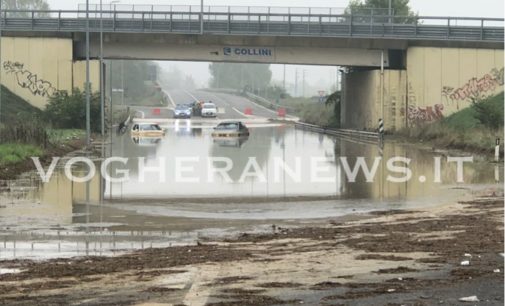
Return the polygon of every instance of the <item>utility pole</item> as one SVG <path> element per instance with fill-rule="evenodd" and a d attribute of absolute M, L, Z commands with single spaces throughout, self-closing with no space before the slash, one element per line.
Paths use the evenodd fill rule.
<path fill-rule="evenodd" d="M 89 10 L 89 0 L 86 0 L 86 143 L 89 148 L 91 143 L 91 139 L 90 112 L 90 56 L 90 33 Z"/>
<path fill-rule="evenodd" d="M 1 64 L 2 53 L 1 51 L 2 45 L 1 40 L 2 42 L 2 27 L 3 17 L 2 4 L 2 0 L 0 0 L 0 66 Z M 2 97 L 2 86 L 1 69 L 0 72 L 0 127 L 2 123 L 1 119 L 1 115 Z"/>
<path fill-rule="evenodd" d="M 299 72 L 298 68 L 296 68 L 295 73 L 295 86 L 294 95 L 297 96 L 298 92 L 298 72 Z"/>
<path fill-rule="evenodd" d="M 389 23 L 393 22 L 392 21 L 391 19 L 392 11 L 392 0 L 389 0 L 388 3 L 388 7 Z"/>
<path fill-rule="evenodd" d="M 122 103 L 121 101 L 123 108 L 125 105 L 125 100 L 124 102 L 125 96 L 125 90 L 124 83 L 125 85 L 124 74 L 124 60 L 121 60 L 121 95 Z"/>
<path fill-rule="evenodd" d="M 302 75 L 302 96 L 305 97 L 305 85 L 306 75 L 306 71 L 304 68 Z"/>
<path fill-rule="evenodd" d="M 286 93 L 286 64 L 284 64 L 283 71 L 283 88 Z"/>
<path fill-rule="evenodd" d="M 204 0 L 201 0 L 200 11 L 200 34 L 203 35 L 204 31 L 204 19 L 203 21 L 204 15 L 204 11 L 203 13 L 204 7 Z"/>
<path fill-rule="evenodd" d="M 101 112 L 101 134 L 103 138 L 105 134 L 105 97 L 104 93 L 105 87 L 104 72 L 103 67 L 104 63 L 103 58 L 103 12 L 102 1 L 104 0 L 100 0 L 100 70 L 99 68 L 100 74 L 100 90 Z"/>

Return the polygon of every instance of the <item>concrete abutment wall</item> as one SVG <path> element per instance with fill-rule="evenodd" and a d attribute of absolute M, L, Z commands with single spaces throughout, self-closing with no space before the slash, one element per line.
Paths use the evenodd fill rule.
<path fill-rule="evenodd" d="M 48 102 L 48 98 L 56 92 L 62 90 L 70 91 L 74 88 L 83 89 L 85 84 L 85 61 L 73 61 L 73 40 L 69 38 L 16 37 L 2 37 L 1 46 L 1 63 L 0 67 L 2 84 L 14 93 L 38 108 L 44 108 Z M 99 90 L 99 61 L 91 61 L 91 87 L 93 91 Z"/>
<path fill-rule="evenodd" d="M 343 127 L 370 130 L 376 130 L 379 118 L 384 118 L 386 130 L 392 131 L 407 127 L 413 127 L 438 120 L 453 113 L 470 106 L 472 102 L 494 95 L 504 90 L 504 51 L 497 49 L 430 48 L 426 47 L 412 47 L 407 50 L 407 64 L 405 70 L 384 70 L 383 76 L 379 69 L 369 70 L 353 71 L 345 75 L 344 101 L 345 105 L 342 109 L 342 115 L 341 119 Z"/>

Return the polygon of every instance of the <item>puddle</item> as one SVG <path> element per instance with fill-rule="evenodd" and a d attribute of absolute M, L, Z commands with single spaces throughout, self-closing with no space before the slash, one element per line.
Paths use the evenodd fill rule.
<path fill-rule="evenodd" d="M 290 126 L 259 124 L 250 126 L 251 137 L 237 141 L 217 141 L 211 137 L 211 130 L 203 123 L 193 124 L 182 121 L 177 125 L 171 126 L 163 138 L 147 140 L 132 139 L 128 133 L 122 136 L 113 136 L 112 145 L 105 148 L 105 156 L 118 156 L 131 158 L 125 165 L 113 164 L 112 173 L 117 170 L 129 170 L 130 180 L 125 183 L 108 183 L 98 174 L 88 183 L 71 182 L 59 167 L 48 183 L 43 183 L 31 176 L 4 184 L 0 192 L 0 259 L 25 258 L 40 259 L 92 255 L 113 255 L 139 249 L 177 245 L 194 244 L 203 236 L 226 236 L 245 231 L 270 231 L 272 224 L 287 226 L 324 222 L 323 219 L 381 210 L 425 208 L 449 202 L 469 192 L 468 188 L 497 189 L 500 185 L 495 178 L 495 165 L 477 162 L 465 165 L 465 184 L 456 184 L 456 164 L 442 164 L 441 183 L 435 183 L 433 165 L 436 154 L 390 143 L 381 149 L 377 145 L 351 142 L 297 129 Z M 139 182 L 138 157 L 146 157 L 147 165 L 154 166 L 159 157 L 167 158 L 166 171 L 173 171 L 175 156 L 194 156 L 203 161 L 210 157 L 225 157 L 231 159 L 235 167 L 229 173 L 232 183 L 216 178 L 213 182 L 187 183 L 176 183 L 171 175 L 162 183 L 156 175 L 149 175 L 144 183 Z M 366 182 L 363 176 L 359 174 L 354 184 L 347 181 L 338 159 L 347 156 L 351 165 L 359 155 L 371 160 L 377 156 L 382 156 L 381 165 L 373 182 Z M 392 183 L 387 180 L 389 174 L 385 169 L 386 160 L 394 155 L 411 159 L 412 180 L 404 183 Z M 335 179 L 331 182 L 310 183 L 309 159 L 315 156 L 325 158 L 326 176 Z M 302 181 L 297 181 L 289 175 L 277 173 L 274 160 L 280 160 L 293 167 L 297 157 L 301 159 Z M 252 178 L 240 179 L 250 157 L 254 157 L 265 174 L 265 181 Z M 207 179 L 208 167 L 200 164 L 190 174 Z M 309 200 L 295 197 L 319 197 Z M 83 169 L 75 168 L 73 172 L 78 173 Z"/>

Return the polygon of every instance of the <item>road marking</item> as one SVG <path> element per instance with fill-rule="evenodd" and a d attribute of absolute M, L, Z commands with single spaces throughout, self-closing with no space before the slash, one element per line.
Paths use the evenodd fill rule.
<path fill-rule="evenodd" d="M 175 107 L 176 105 L 172 97 L 168 91 L 167 90 L 163 90 L 168 97 L 170 102 L 175 109 Z"/>
<path fill-rule="evenodd" d="M 264 117 L 252 115 L 247 115 L 244 113 L 240 111 L 234 107 L 232 107 L 232 109 L 241 115 L 247 118 L 266 118 Z"/>
<path fill-rule="evenodd" d="M 207 92 L 208 95 L 214 97 L 216 101 L 217 100 L 218 100 L 222 102 L 235 111 L 240 115 L 244 117 L 248 118 L 248 116 L 241 112 L 237 109 L 235 107 L 231 106 L 230 102 L 227 101 L 223 98 L 218 96 L 213 93 L 209 92 Z"/>
<path fill-rule="evenodd" d="M 184 92 L 193 98 L 195 102 L 199 102 L 199 100 L 193 95 L 188 91 L 187 90 L 183 90 Z"/>

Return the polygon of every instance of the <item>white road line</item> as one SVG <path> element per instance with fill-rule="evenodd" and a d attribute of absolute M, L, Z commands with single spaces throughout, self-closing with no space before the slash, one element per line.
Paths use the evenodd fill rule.
<path fill-rule="evenodd" d="M 252 115 L 247 115 L 244 113 L 240 111 L 234 107 L 231 108 L 238 113 L 246 118 L 266 118 L 264 117 Z"/>
<path fill-rule="evenodd" d="M 167 90 L 163 90 L 168 97 L 170 102 L 175 109 L 175 107 L 176 105 L 172 97 L 168 91 Z"/>
<path fill-rule="evenodd" d="M 188 91 L 187 90 L 183 90 L 184 92 L 193 98 L 195 102 L 199 102 L 199 100 L 193 95 Z"/>
<path fill-rule="evenodd" d="M 210 92 L 208 92 L 206 93 L 210 96 L 212 96 L 216 99 L 214 100 L 219 100 L 223 102 L 223 103 L 227 105 L 235 111 L 240 115 L 244 117 L 248 118 L 248 115 L 246 115 L 234 107 L 227 101 L 221 97 L 218 96 Z"/>

